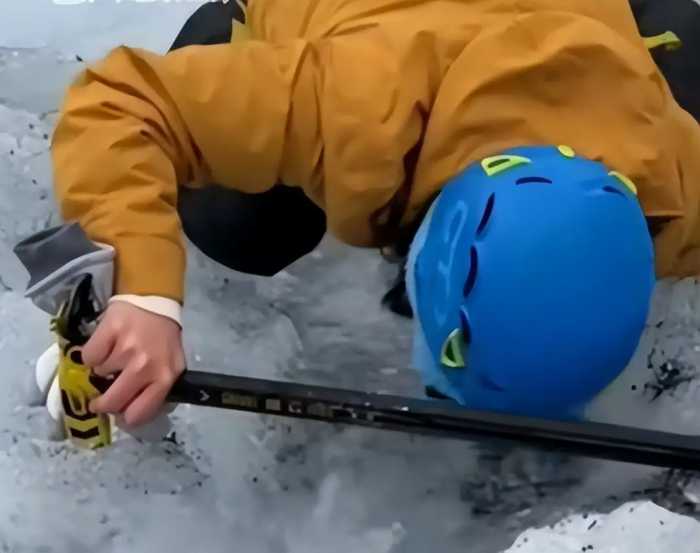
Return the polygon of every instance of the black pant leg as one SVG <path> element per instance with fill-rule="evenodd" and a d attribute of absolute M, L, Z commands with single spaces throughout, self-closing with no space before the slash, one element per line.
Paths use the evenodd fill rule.
<path fill-rule="evenodd" d="M 313 250 L 320 242 L 326 231 L 326 218 L 322 210 L 309 200 L 301 189 L 279 185 L 269 191 L 259 194 L 248 194 L 213 184 L 203 189 L 180 188 L 178 200 L 178 210 L 185 234 L 195 246 L 212 259 L 236 271 L 263 276 L 272 276 Z M 171 50 L 193 45 L 210 45 L 224 43 L 231 41 L 232 19 L 244 22 L 244 14 L 235 1 L 213 2 L 202 5 L 188 20 L 174 42 Z M 222 113 L 227 106 L 221 106 Z"/>
<path fill-rule="evenodd" d="M 278 186 L 262 194 L 245 194 L 219 186 L 215 185 L 200 189 L 180 189 L 178 209 L 185 234 L 207 256 L 231 269 L 245 273 L 263 276 L 272 276 L 312 251 L 318 246 L 326 231 L 326 220 L 324 212 L 309 200 L 301 189 Z"/>
<path fill-rule="evenodd" d="M 226 2 L 209 2 L 203 5 L 194 12 L 187 21 L 176 38 L 170 50 L 176 50 L 183 47 L 193 45 L 212 45 L 230 42 L 231 38 L 233 19 L 244 23 L 244 13 L 238 4 L 233 0 Z"/>

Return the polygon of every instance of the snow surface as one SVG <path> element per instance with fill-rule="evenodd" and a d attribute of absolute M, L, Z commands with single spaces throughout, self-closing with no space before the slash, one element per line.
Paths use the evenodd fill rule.
<path fill-rule="evenodd" d="M 550 527 L 528 531 L 522 534 L 507 553 L 578 553 L 582 551 L 592 551 L 598 553 L 651 553 L 671 551 L 675 553 L 697 553 L 700 541 L 700 525 L 694 520 L 688 517 L 674 515 L 650 502 L 626 504 L 608 515 L 587 514 L 572 516 Z"/>
<path fill-rule="evenodd" d="M 168 550 L 172 553 L 250 551 L 265 553 L 422 553 L 426 551 L 488 553 L 506 550 L 549 552 L 579 551 L 591 544 L 599 551 L 698 551 L 698 524 L 669 511 L 694 515 L 699 486 L 691 476 L 631 465 L 551 456 L 509 448 L 487 446 L 262 417 L 182 406 L 173 414 L 174 438 L 149 445 L 123 436 L 110 449 L 88 453 L 51 439 L 56 432 L 42 408 L 27 405 L 27 387 L 35 360 L 50 342 L 46 318 L 21 296 L 27 278 L 10 250 L 14 244 L 29 234 L 58 223 L 51 188 L 48 142 L 64 87 L 83 64 L 75 58 L 94 59 L 121 42 L 165 51 L 194 5 L 185 3 L 98 2 L 54 7 L 45 0 L 5 0 L 0 5 L 0 346 L 4 383 L 0 390 L 0 552 L 140 552 Z M 188 275 L 188 304 L 184 319 L 190 368 L 416 395 L 421 391 L 415 372 L 407 370 L 410 326 L 380 308 L 378 301 L 394 271 L 373 252 L 345 248 L 328 239 L 318 251 L 272 279 L 254 278 L 226 271 L 193 250 Z M 591 418 L 691 433 L 699 427 L 697 370 L 700 352 L 700 289 L 695 281 L 660 283 L 649 328 L 636 358 L 622 377 L 591 408 Z M 595 512 L 601 528 L 587 531 L 583 514 Z M 564 519 L 567 533 L 545 528 Z M 646 384 L 656 384 L 661 393 L 656 401 Z M 519 536 L 528 527 L 546 527 Z"/>

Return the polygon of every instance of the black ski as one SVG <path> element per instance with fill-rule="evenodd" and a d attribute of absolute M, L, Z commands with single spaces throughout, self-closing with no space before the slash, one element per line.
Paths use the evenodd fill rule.
<path fill-rule="evenodd" d="M 169 398 L 171 402 L 306 419 L 466 440 L 500 439 L 541 449 L 557 451 L 587 457 L 669 468 L 700 470 L 700 437 L 647 430 L 630 427 L 588 422 L 558 422 L 497 413 L 466 410 L 449 401 L 425 400 L 291 383 L 192 371 L 186 371 L 175 385 Z"/>

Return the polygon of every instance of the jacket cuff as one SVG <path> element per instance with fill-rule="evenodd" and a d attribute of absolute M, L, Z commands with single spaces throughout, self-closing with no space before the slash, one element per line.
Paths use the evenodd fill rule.
<path fill-rule="evenodd" d="M 186 253 L 183 244 L 164 237 L 146 236 L 131 236 L 127 238 L 122 237 L 114 241 L 114 245 L 117 252 L 115 272 L 114 295 L 154 296 L 165 297 L 182 304 L 184 299 L 184 281 L 186 265 Z"/>
<path fill-rule="evenodd" d="M 120 301 L 128 303 L 142 309 L 161 316 L 166 317 L 174 321 L 182 328 L 182 308 L 180 304 L 172 299 L 160 296 L 141 296 L 129 294 L 120 294 L 112 297 L 109 301 L 109 303 Z"/>

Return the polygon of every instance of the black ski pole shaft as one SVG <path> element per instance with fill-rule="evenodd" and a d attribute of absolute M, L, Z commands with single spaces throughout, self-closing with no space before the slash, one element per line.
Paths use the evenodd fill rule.
<path fill-rule="evenodd" d="M 700 437 L 591 422 L 564 422 L 529 418 L 499 413 L 467 410 L 446 401 L 416 399 L 309 385 L 192 371 L 186 371 L 173 388 L 168 401 L 271 415 L 314 420 L 474 441 L 489 439 L 505 440 L 541 449 L 557 451 L 587 457 L 653 466 L 691 470 L 700 470 Z"/>

